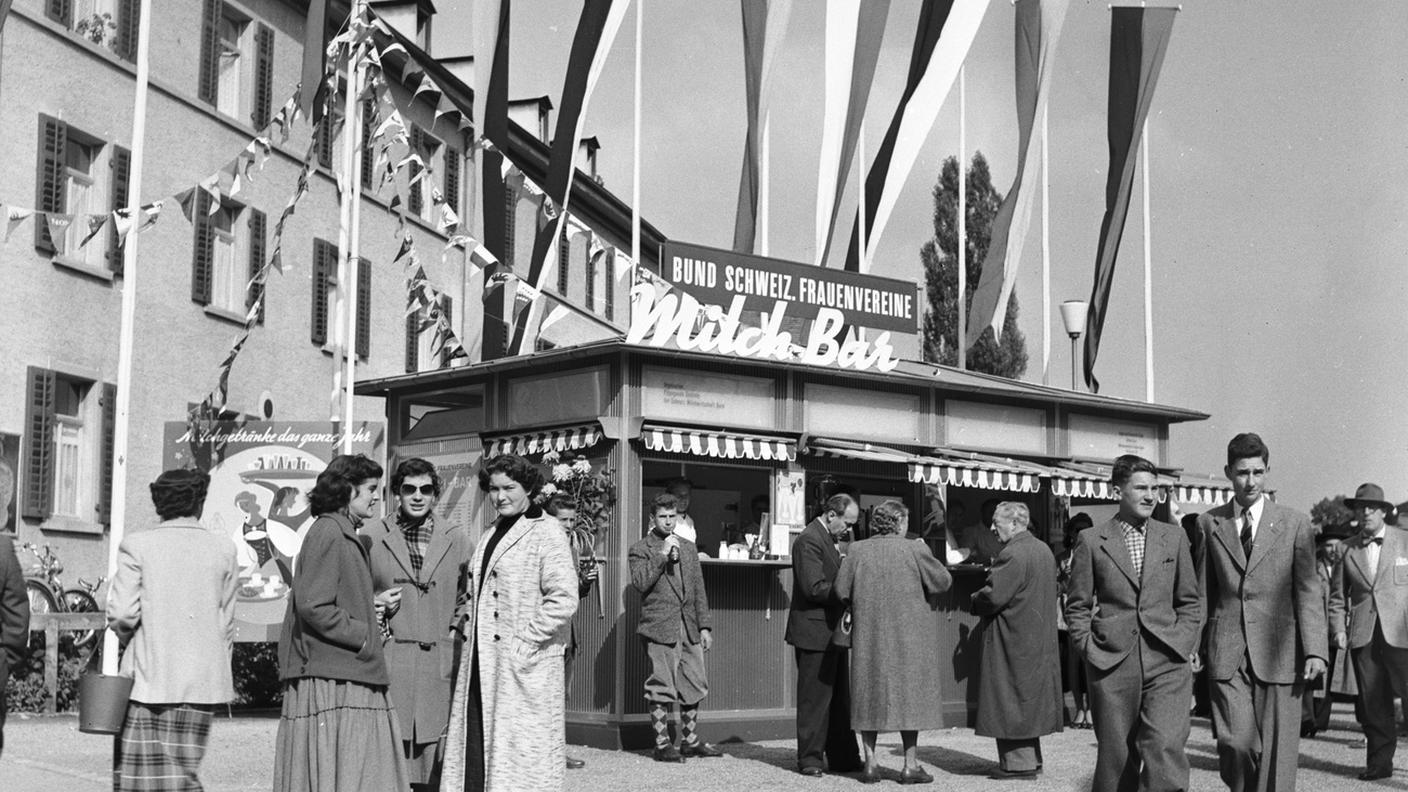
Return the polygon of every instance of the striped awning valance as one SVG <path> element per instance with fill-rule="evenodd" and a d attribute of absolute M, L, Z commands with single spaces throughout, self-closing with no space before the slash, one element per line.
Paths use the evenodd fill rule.
<path fill-rule="evenodd" d="M 832 440 L 814 437 L 810 439 L 804 450 L 807 454 L 855 461 L 891 464 L 905 464 L 915 459 L 914 455 L 897 449 L 865 443 Z"/>
<path fill-rule="evenodd" d="M 1226 502 L 1232 498 L 1234 490 L 1228 485 L 1209 482 L 1187 482 L 1180 480 L 1173 488 L 1173 494 L 1176 501 L 1181 504 L 1194 504 L 1206 506 L 1216 506 Z"/>
<path fill-rule="evenodd" d="M 553 451 L 579 450 L 593 446 L 601 440 L 603 435 L 599 424 L 593 423 L 583 425 L 509 435 L 484 440 L 488 449 L 487 455 L 491 457 L 506 453 L 522 455 L 529 455 Z"/>
<path fill-rule="evenodd" d="M 712 431 L 648 425 L 642 428 L 641 439 L 646 449 L 651 451 L 723 459 L 746 459 L 766 461 L 796 461 L 796 441 L 783 438 L 749 435 L 720 431 Z"/>
<path fill-rule="evenodd" d="M 1119 500 L 1107 480 L 1068 474 L 1063 471 L 1052 475 L 1052 490 L 1057 496 L 1111 500 Z"/>
<path fill-rule="evenodd" d="M 1039 472 L 1012 465 L 1003 465 L 996 462 L 924 458 L 909 462 L 909 480 L 913 482 L 1021 492 L 1037 492 L 1040 487 Z"/>

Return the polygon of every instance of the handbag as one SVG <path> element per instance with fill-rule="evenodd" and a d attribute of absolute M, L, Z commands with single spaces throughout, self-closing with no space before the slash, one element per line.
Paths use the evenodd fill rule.
<path fill-rule="evenodd" d="M 121 733 L 125 721 L 131 690 L 133 686 L 133 678 L 128 676 L 102 674 L 99 662 L 103 641 L 100 636 L 79 679 L 78 692 L 79 714 L 79 731 L 92 734 L 116 735 Z"/>
<path fill-rule="evenodd" d="M 843 614 L 839 622 L 837 627 L 833 632 L 831 643 L 834 646 L 849 649 L 852 644 L 852 613 L 849 606 Z"/>

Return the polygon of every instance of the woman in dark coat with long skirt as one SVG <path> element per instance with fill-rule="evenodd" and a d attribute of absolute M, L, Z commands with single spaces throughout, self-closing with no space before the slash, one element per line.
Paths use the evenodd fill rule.
<path fill-rule="evenodd" d="M 400 728 L 387 693 L 389 679 L 374 607 L 373 581 L 367 552 L 356 533 L 356 526 L 372 517 L 379 494 L 382 467 L 363 455 L 340 455 L 319 475 L 308 500 L 316 519 L 302 542 L 279 644 L 279 661 L 283 698 L 275 748 L 273 792 L 384 792 L 409 789 L 409 782 L 403 764 Z"/>
<path fill-rule="evenodd" d="M 870 518 L 872 537 L 851 545 L 839 571 L 832 591 L 849 606 L 852 618 L 851 655 L 852 727 L 861 732 L 865 764 L 861 779 L 865 784 L 879 780 L 875 751 L 878 731 L 900 731 L 905 760 L 899 783 L 930 783 L 933 779 L 917 761 L 917 731 L 943 727 L 940 665 L 933 660 L 940 654 L 930 598 L 951 588 L 951 575 L 924 543 L 905 540 L 908 511 L 898 500 L 888 500 L 875 508 Z"/>

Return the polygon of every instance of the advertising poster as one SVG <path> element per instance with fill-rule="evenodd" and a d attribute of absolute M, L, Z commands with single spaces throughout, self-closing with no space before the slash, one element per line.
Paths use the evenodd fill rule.
<path fill-rule="evenodd" d="M 183 468 L 209 458 L 210 485 L 201 522 L 210 530 L 229 535 L 235 544 L 240 565 L 240 585 L 236 605 L 237 641 L 276 641 L 287 603 L 288 580 L 306 531 L 313 521 L 306 496 L 319 474 L 339 451 L 343 438 L 334 423 L 276 421 L 223 425 L 196 438 L 185 421 L 166 423 L 163 469 Z M 359 422 L 353 429 L 352 450 L 383 463 L 385 436 L 381 422 Z M 196 453 L 199 444 L 215 453 Z"/>
<path fill-rule="evenodd" d="M 0 432 L 0 532 L 13 534 L 17 531 L 16 512 L 18 497 L 19 445 L 19 435 Z"/>

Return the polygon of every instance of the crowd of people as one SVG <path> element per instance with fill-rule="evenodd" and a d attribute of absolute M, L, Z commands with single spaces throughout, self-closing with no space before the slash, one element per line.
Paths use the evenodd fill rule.
<path fill-rule="evenodd" d="M 1024 503 L 993 501 L 982 507 L 987 539 L 914 536 L 906 505 L 891 498 L 869 509 L 867 538 L 852 542 L 862 508 L 848 491 L 829 493 L 791 548 L 793 584 L 786 634 L 797 666 L 796 763 L 803 776 L 854 772 L 863 784 L 879 781 L 878 733 L 898 731 L 903 748 L 902 785 L 934 781 L 917 757 L 918 732 L 945 726 L 934 611 L 953 582 L 949 564 L 985 557 L 987 581 L 970 599 L 979 618 L 975 733 L 995 740 L 994 779 L 1031 779 L 1044 772 L 1040 738 L 1069 726 L 1093 728 L 1097 746 L 1091 785 L 1094 792 L 1188 789 L 1190 705 L 1205 699 L 1216 741 L 1220 775 L 1230 790 L 1294 790 L 1299 740 L 1325 723 L 1310 692 L 1347 652 L 1359 688 L 1356 714 L 1366 734 L 1364 781 L 1390 777 L 1396 740 L 1394 696 L 1408 698 L 1408 531 L 1387 529 L 1395 510 L 1378 486 L 1365 483 L 1347 503 L 1358 519 L 1354 536 L 1315 529 L 1307 516 L 1273 502 L 1264 488 L 1271 454 L 1258 435 L 1240 433 L 1228 444 L 1225 470 L 1234 498 L 1179 525 L 1152 518 L 1161 495 L 1154 463 L 1130 454 L 1114 460 L 1110 477 L 1119 511 L 1099 525 L 1082 513 L 1067 520 L 1060 554 L 1031 532 L 1032 516 Z M 566 755 L 565 706 L 575 644 L 572 616 L 597 579 L 596 559 L 575 526 L 574 503 L 563 497 L 542 498 L 543 473 L 528 459 L 506 454 L 485 461 L 478 477 L 495 516 L 478 536 L 434 517 L 443 482 L 431 462 L 402 460 L 390 475 L 395 512 L 376 520 L 384 469 L 363 455 L 333 458 L 308 495 L 312 517 L 295 567 L 277 654 L 283 702 L 274 749 L 275 791 L 562 789 L 568 769 L 585 764 Z M 199 470 L 166 471 L 149 487 L 160 524 L 124 537 L 108 599 L 107 617 L 123 648 L 119 668 L 134 681 L 124 724 L 114 743 L 114 789 L 196 788 L 215 706 L 234 698 L 230 661 L 239 566 L 232 543 L 199 525 L 209 479 Z M 713 645 L 713 624 L 697 548 L 687 531 L 688 490 L 674 486 L 650 500 L 645 533 L 628 551 L 629 585 L 640 601 L 637 631 L 651 671 L 643 686 L 658 762 L 723 756 L 701 734 L 699 709 L 709 691 L 705 657 Z M 25 602 L 14 595 L 19 572 L 8 538 L 0 538 L 0 680 L 24 648 Z"/>

